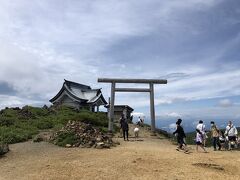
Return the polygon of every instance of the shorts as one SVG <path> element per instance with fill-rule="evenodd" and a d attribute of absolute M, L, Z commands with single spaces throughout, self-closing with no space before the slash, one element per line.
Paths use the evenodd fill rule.
<path fill-rule="evenodd" d="M 184 139 L 185 138 L 179 137 L 178 136 L 177 141 L 178 143 L 182 145 L 183 144 L 185 144 Z"/>
<path fill-rule="evenodd" d="M 228 136 L 228 140 L 231 141 L 236 141 L 236 136 Z"/>
<path fill-rule="evenodd" d="M 196 145 L 203 145 L 203 143 L 198 141 L 197 140 Z"/>
<path fill-rule="evenodd" d="M 225 140 L 220 140 L 220 143 L 225 143 Z"/>

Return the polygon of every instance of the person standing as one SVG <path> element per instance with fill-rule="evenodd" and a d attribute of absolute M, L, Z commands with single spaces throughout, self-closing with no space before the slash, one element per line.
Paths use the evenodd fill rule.
<path fill-rule="evenodd" d="M 222 150 L 221 149 L 221 145 L 219 140 L 220 132 L 220 131 L 215 124 L 215 122 L 213 121 L 211 121 L 211 131 L 212 141 L 214 149 L 215 152 L 217 150 L 216 147 L 217 146 L 218 146 L 218 150 Z"/>
<path fill-rule="evenodd" d="M 198 129 L 202 135 L 203 141 L 203 145 L 205 148 L 206 144 L 206 132 L 205 125 L 204 125 L 202 120 L 199 120 L 199 124 L 197 125 L 196 129 Z"/>
<path fill-rule="evenodd" d="M 137 121 L 137 125 L 140 126 L 141 126 L 141 117 L 139 116 Z"/>
<path fill-rule="evenodd" d="M 122 126 L 123 134 L 124 142 L 127 138 L 127 142 L 129 139 L 128 138 L 128 134 L 129 128 L 126 118 L 123 122 Z"/>
<path fill-rule="evenodd" d="M 232 148 L 232 144 L 236 146 L 237 136 L 238 132 L 236 128 L 232 123 L 232 121 L 229 121 L 228 125 L 227 126 L 225 132 L 226 137 L 227 135 L 228 143 L 228 150 L 231 150 Z"/>
<path fill-rule="evenodd" d="M 120 120 L 119 119 L 120 127 L 120 135 L 123 134 L 123 124 L 125 120 L 124 115 L 122 113 Z"/>
<path fill-rule="evenodd" d="M 177 138 L 178 146 L 177 150 L 179 151 L 181 148 L 181 150 L 185 150 L 185 152 L 189 152 L 188 151 L 186 147 L 186 144 L 184 140 L 184 138 L 186 138 L 185 132 L 184 131 L 181 125 L 182 119 L 178 119 L 176 123 L 177 127 L 176 131 L 173 132 L 173 135 L 177 134 Z"/>

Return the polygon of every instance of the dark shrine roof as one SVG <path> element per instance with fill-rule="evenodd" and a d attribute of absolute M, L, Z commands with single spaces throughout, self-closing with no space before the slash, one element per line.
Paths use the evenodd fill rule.
<path fill-rule="evenodd" d="M 91 89 L 91 87 L 86 85 L 80 84 L 75 82 L 69 81 L 65 79 L 64 78 L 65 84 L 69 87 L 76 87 L 82 89 Z"/>
<path fill-rule="evenodd" d="M 53 103 L 60 97 L 61 97 L 62 93 L 64 92 L 76 101 L 82 102 L 89 103 L 89 104 L 94 103 L 100 99 L 102 100 L 104 106 L 107 103 L 102 94 L 101 89 L 91 89 L 91 87 L 86 85 L 85 85 L 70 81 L 64 79 L 64 82 L 62 87 L 55 97 L 51 98 L 53 99 L 48 100 Z"/>

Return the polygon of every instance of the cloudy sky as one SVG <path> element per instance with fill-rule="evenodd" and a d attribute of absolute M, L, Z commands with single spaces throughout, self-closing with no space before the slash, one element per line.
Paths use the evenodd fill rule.
<path fill-rule="evenodd" d="M 167 79 L 169 83 L 165 85 L 155 85 L 156 116 L 176 119 L 177 117 L 198 119 L 199 118 L 230 118 L 240 122 L 240 0 L 232 0 L 130 0 L 125 1 L 109 0 L 17 0 L 0 0 L 0 108 L 7 106 L 39 105 L 48 104 L 48 100 L 54 96 L 61 87 L 64 79 L 86 84 L 95 88 L 102 87 L 105 98 L 108 99 L 110 92 L 110 85 L 97 83 L 97 77 L 136 78 L 159 78 Z M 144 93 L 121 93 L 116 96 L 116 104 L 129 104 L 137 111 L 149 116 L 149 95 Z"/>

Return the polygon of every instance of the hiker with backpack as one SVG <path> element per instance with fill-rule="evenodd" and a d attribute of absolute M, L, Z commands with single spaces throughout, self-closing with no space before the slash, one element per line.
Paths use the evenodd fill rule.
<path fill-rule="evenodd" d="M 213 121 L 211 121 L 211 131 L 212 141 L 214 149 L 215 152 L 217 150 L 216 147 L 217 146 L 218 146 L 218 150 L 222 150 L 221 149 L 221 145 L 219 139 L 220 135 L 220 131 L 215 124 L 215 122 Z"/>
<path fill-rule="evenodd" d="M 225 132 L 226 138 L 227 136 L 228 146 L 228 150 L 232 150 L 235 146 L 236 148 L 237 136 L 238 132 L 236 128 L 232 123 L 232 121 L 229 121 L 229 122 L 226 128 Z"/>

